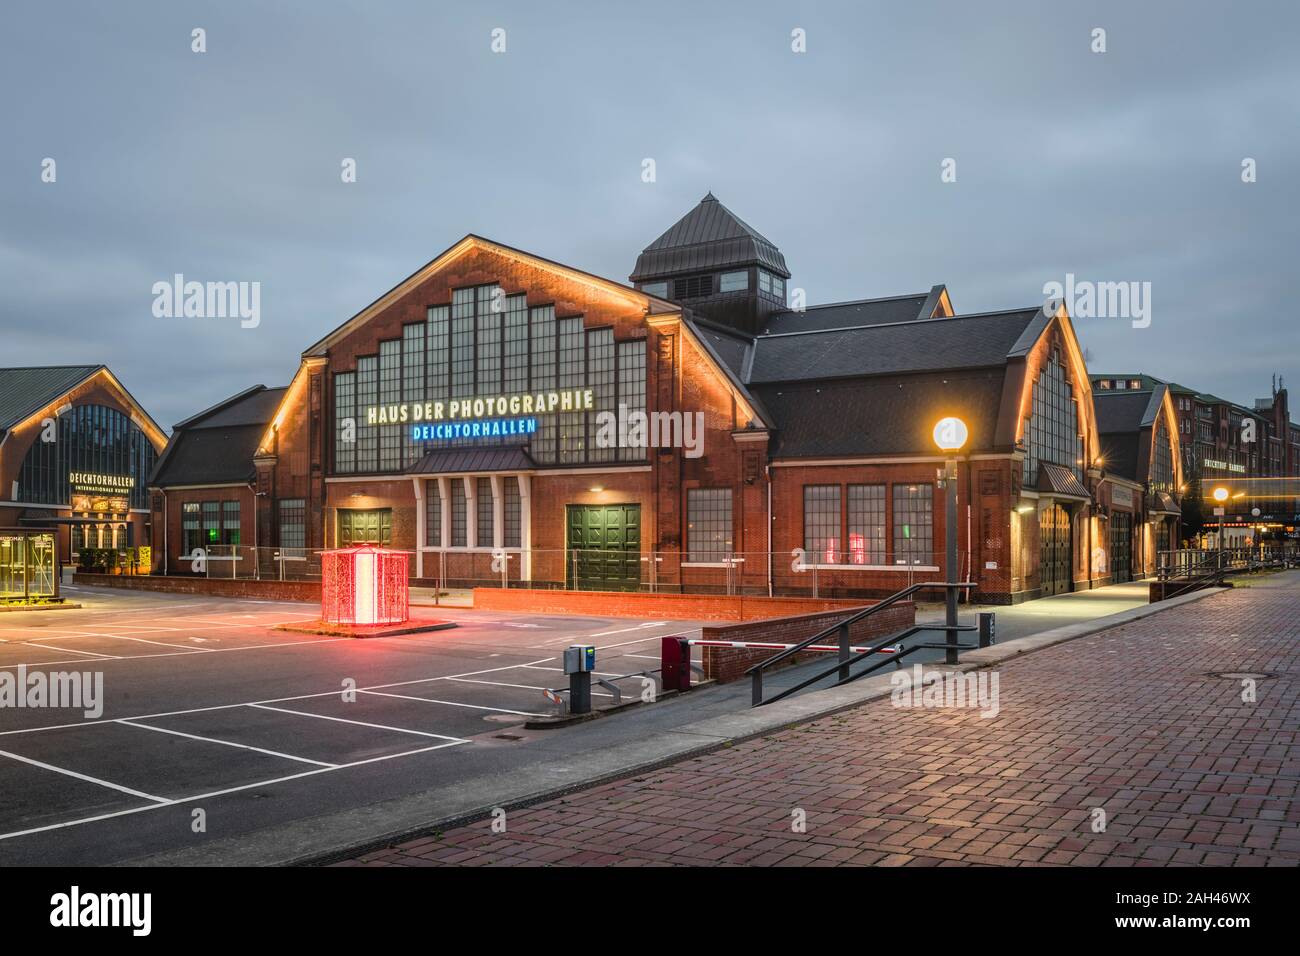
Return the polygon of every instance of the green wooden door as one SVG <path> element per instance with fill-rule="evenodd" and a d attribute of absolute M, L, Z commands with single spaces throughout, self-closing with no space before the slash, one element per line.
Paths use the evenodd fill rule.
<path fill-rule="evenodd" d="M 1040 567 L 1043 597 L 1072 591 L 1072 540 L 1070 515 L 1061 505 L 1052 504 L 1043 509 L 1040 514 L 1041 558 Z"/>
<path fill-rule="evenodd" d="M 641 579 L 639 505 L 603 505 L 593 506 L 571 505 L 567 507 L 567 543 L 566 580 L 569 587 L 584 590 L 639 590 Z"/>
<path fill-rule="evenodd" d="M 374 510 L 342 510 L 338 511 L 338 547 L 345 547 L 366 543 L 387 546 L 392 545 L 392 517 L 390 509 Z"/>

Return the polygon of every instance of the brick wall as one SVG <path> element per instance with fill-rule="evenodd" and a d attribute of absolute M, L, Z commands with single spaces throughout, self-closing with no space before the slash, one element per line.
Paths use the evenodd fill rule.
<path fill-rule="evenodd" d="M 833 611 L 735 624 L 707 626 L 702 629 L 702 639 L 747 642 L 798 643 L 851 616 L 854 611 Z M 700 647 L 705 678 L 727 683 L 741 678 L 746 670 L 780 652 L 772 649 Z M 850 626 L 850 639 L 853 644 L 864 644 L 903 630 L 915 623 L 915 607 L 909 602 L 903 602 L 876 613 Z M 789 659 L 790 665 L 818 658 L 831 663 L 835 656 L 828 652 L 802 652 Z M 837 632 L 827 640 L 827 644 L 837 644 L 839 637 Z"/>
<path fill-rule="evenodd" d="M 88 573 L 75 573 L 74 583 L 90 586 L 146 591 L 203 595 L 218 597 L 315 602 L 320 602 L 320 582 L 292 582 L 212 579 L 200 577 L 151 575 L 147 576 L 125 576 Z"/>
<path fill-rule="evenodd" d="M 722 596 L 686 594 L 664 594 L 524 589 L 475 588 L 474 593 L 474 608 L 479 609 L 545 614 L 584 614 L 600 616 L 674 620 L 745 621 L 863 607 L 861 600 Z"/>

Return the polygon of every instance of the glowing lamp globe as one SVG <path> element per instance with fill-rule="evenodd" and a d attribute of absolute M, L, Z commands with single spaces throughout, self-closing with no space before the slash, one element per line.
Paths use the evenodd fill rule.
<path fill-rule="evenodd" d="M 1217 501 L 1222 502 L 1226 501 L 1229 496 L 1229 492 L 1227 488 L 1223 487 L 1216 487 L 1213 491 L 1213 498 Z"/>
<path fill-rule="evenodd" d="M 403 623 L 409 618 L 408 554 L 367 544 L 353 547 L 322 552 L 322 620 L 327 623 L 361 626 Z"/>
<path fill-rule="evenodd" d="M 937 446 L 943 451 L 955 451 L 963 447 L 968 439 L 968 429 L 964 421 L 955 417 L 946 417 L 937 421 L 933 431 L 933 438 Z"/>

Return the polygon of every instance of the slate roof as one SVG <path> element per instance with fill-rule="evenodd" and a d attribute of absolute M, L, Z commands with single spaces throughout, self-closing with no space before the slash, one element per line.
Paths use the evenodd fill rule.
<path fill-rule="evenodd" d="M 835 329 L 906 322 L 931 318 L 921 312 L 931 298 L 931 292 L 912 295 L 897 296 L 812 306 L 802 311 L 786 310 L 774 313 L 768 318 L 764 333 L 768 334 Z"/>
<path fill-rule="evenodd" d="M 690 211 L 642 251 L 629 278 L 632 283 L 659 277 L 745 265 L 759 265 L 785 278 L 791 276 L 783 256 L 776 246 L 738 217 L 709 193 Z"/>
<path fill-rule="evenodd" d="M 1143 429 L 1154 425 L 1168 386 L 1160 382 L 1154 389 L 1146 391 L 1129 390 L 1119 391 L 1097 390 L 1093 392 L 1093 402 L 1105 471 L 1135 481 L 1146 481 L 1146 470 L 1139 467 L 1140 436 Z"/>
<path fill-rule="evenodd" d="M 501 471 L 528 471 L 537 467 L 535 462 L 521 445 L 505 446 L 469 446 L 432 449 L 405 471 L 410 474 L 479 473 Z"/>
<path fill-rule="evenodd" d="M 762 385 L 754 387 L 777 428 L 773 449 L 774 458 L 859 456 L 928 453 L 933 447 L 933 422 L 948 415 L 959 415 L 971 427 L 967 448 L 981 449 L 993 447 L 1005 375 L 1005 369 L 960 370 L 947 375 L 893 375 L 830 382 Z"/>
<path fill-rule="evenodd" d="M 172 437 L 159 460 L 149 481 L 149 486 L 164 488 L 191 485 L 229 484 L 251 481 L 255 474 L 253 458 L 261 438 L 274 416 L 287 387 L 271 388 L 258 385 L 237 394 L 174 426 Z"/>
<path fill-rule="evenodd" d="M 101 365 L 0 368 L 0 434 L 8 430 L 35 412 L 50 404 L 105 367 Z"/>
<path fill-rule="evenodd" d="M 1041 308 L 813 332 L 804 332 L 759 337 L 755 340 L 754 355 L 746 382 L 752 384 L 969 368 L 1005 366 L 1008 356 L 1017 350 Z"/>

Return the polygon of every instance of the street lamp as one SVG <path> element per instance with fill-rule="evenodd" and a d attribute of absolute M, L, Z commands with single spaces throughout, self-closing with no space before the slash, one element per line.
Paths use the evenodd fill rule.
<path fill-rule="evenodd" d="M 946 664 L 957 664 L 959 660 L 957 644 L 957 590 L 953 585 L 957 582 L 958 566 L 957 535 L 957 461 L 956 454 L 965 444 L 968 438 L 968 428 L 960 418 L 946 417 L 937 421 L 933 431 L 933 438 L 937 446 L 947 454 L 944 472 L 944 483 L 947 490 L 945 512 L 946 560 L 945 579 L 949 585 L 945 594 L 946 653 Z"/>
<path fill-rule="evenodd" d="M 1226 533 L 1226 509 L 1225 505 L 1230 493 L 1228 487 L 1218 486 L 1213 489 L 1212 495 L 1215 501 L 1219 503 L 1214 509 L 1214 513 L 1219 519 L 1218 545 L 1219 543 L 1218 567 L 1221 571 L 1223 566 L 1224 550 L 1224 541 Z"/>

